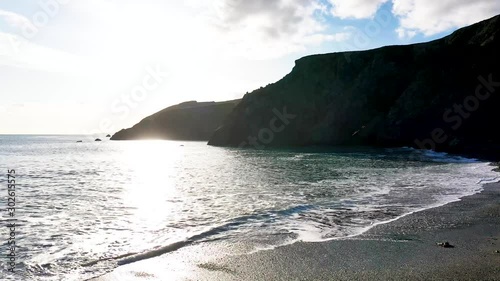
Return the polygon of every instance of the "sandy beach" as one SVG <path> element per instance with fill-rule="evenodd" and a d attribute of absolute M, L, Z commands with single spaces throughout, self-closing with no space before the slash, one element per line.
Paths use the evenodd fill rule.
<path fill-rule="evenodd" d="M 500 183 L 486 184 L 483 192 L 444 206 L 423 211 L 406 216 L 390 223 L 376 226 L 365 233 L 354 238 L 315 243 L 297 243 L 251 254 L 233 254 L 239 250 L 223 243 L 204 243 L 187 247 L 160 257 L 116 268 L 113 272 L 93 280 L 98 281 L 127 280 L 500 280 L 500 208 Z M 454 247 L 446 248 L 437 246 L 441 242 L 448 242 Z"/>

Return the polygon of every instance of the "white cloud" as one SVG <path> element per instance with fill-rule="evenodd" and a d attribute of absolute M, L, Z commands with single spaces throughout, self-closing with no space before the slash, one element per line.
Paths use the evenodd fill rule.
<path fill-rule="evenodd" d="M 327 25 L 321 20 L 321 16 L 325 16 L 326 6 L 317 1 L 311 0 L 278 0 L 274 1 L 264 0 L 249 1 L 245 0 L 214 0 L 212 8 L 214 12 L 210 21 L 215 29 L 225 53 L 255 59 L 270 59 L 296 52 L 305 51 L 309 45 L 319 45 L 325 42 L 339 42 L 347 39 L 349 35 L 345 32 L 334 34 L 326 32 Z"/>
<path fill-rule="evenodd" d="M 332 6 L 331 13 L 335 16 L 343 19 L 348 18 L 360 19 L 369 18 L 373 17 L 376 13 L 380 6 L 389 0 L 328 0 Z"/>
<path fill-rule="evenodd" d="M 342 33 L 337 33 L 333 35 L 321 34 L 315 34 L 308 36 L 304 37 L 304 41 L 306 44 L 315 45 L 320 45 L 321 43 L 328 42 L 340 42 L 348 40 L 350 38 L 351 34 L 347 32 L 340 32 Z"/>
<path fill-rule="evenodd" d="M 404 40 L 408 40 L 414 37 L 417 33 L 418 32 L 414 30 L 410 30 L 400 27 L 399 27 L 395 30 L 399 38 Z"/>
<path fill-rule="evenodd" d="M 488 18 L 500 13 L 500 2 L 497 0 L 477 0 L 473 1 L 467 0 L 442 0 L 438 1 L 432 0 L 393 0 L 393 11 L 394 15 L 400 18 L 400 26 L 397 31 L 400 37 L 406 37 L 420 33 L 429 36 L 455 28 L 466 26 Z"/>
<path fill-rule="evenodd" d="M 0 19 L 2 19 L 9 25 L 14 28 L 18 31 L 20 31 L 25 28 L 36 29 L 32 23 L 29 19 L 23 16 L 13 12 L 9 11 L 1 10 L 0 8 Z"/>
<path fill-rule="evenodd" d="M 497 0 L 442 0 L 438 1 L 434 0 L 327 0 L 332 5 L 331 12 L 333 15 L 342 19 L 350 18 L 357 19 L 368 19 L 373 17 L 377 12 L 382 4 L 392 1 L 393 7 L 392 12 L 396 18 L 400 20 L 400 26 L 395 30 L 400 39 L 409 39 L 420 33 L 429 36 L 453 29 L 469 25 L 496 15 L 500 13 L 500 2 Z"/>
<path fill-rule="evenodd" d="M 61 51 L 39 45 L 31 42 L 20 36 L 2 32 L 0 32 L 0 65 L 35 70 L 63 73 L 71 75 L 80 74 L 84 74 L 89 68 L 87 62 L 74 55 Z"/>

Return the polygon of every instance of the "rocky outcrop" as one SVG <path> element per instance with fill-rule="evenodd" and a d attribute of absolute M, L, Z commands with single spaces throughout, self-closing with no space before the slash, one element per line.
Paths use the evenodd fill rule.
<path fill-rule="evenodd" d="M 224 102 L 200 102 L 192 101 L 179 104 L 165 109 L 144 119 L 139 123 L 129 129 L 123 129 L 112 136 L 110 140 L 129 140 L 152 139 L 189 140 L 208 140 L 227 115 L 232 111 L 239 100 L 235 100 Z"/>
<path fill-rule="evenodd" d="M 500 85 L 500 15 L 490 19 L 459 30 L 444 38 L 426 43 L 403 46 L 390 46 L 367 51 L 336 53 L 310 56 L 297 60 L 292 72 L 279 81 L 246 95 L 209 141 L 210 146 L 252 146 L 257 147 L 274 146 L 335 145 L 358 145 L 409 146 L 455 152 L 500 154 L 500 139 L 496 133 L 498 116 Z"/>

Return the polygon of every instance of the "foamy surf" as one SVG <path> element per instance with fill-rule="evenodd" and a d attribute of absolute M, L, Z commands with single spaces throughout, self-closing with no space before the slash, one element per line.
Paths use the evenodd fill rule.
<path fill-rule="evenodd" d="M 334 237 L 324 231 L 325 222 L 318 226 L 317 220 L 306 221 L 299 219 L 307 215 L 311 216 L 313 213 L 320 216 L 325 213 L 332 212 L 336 210 L 309 205 L 301 205 L 282 210 L 277 210 L 262 214 L 255 214 L 232 219 L 226 223 L 190 237 L 184 240 L 141 253 L 131 254 L 121 258 L 116 258 L 118 265 L 124 265 L 143 260 L 160 256 L 180 249 L 194 243 L 208 243 L 212 241 L 210 238 L 217 235 L 224 235 L 225 232 L 230 232 L 239 227 L 243 227 L 247 224 L 253 224 L 259 221 L 281 219 L 285 221 L 280 224 L 281 228 L 287 230 L 289 235 L 280 242 L 273 245 L 268 245 L 256 246 L 247 253 L 252 254 L 261 251 L 273 250 L 278 247 L 292 244 L 298 242 L 321 242 L 344 239 L 352 239 L 357 237 L 377 226 L 390 223 L 412 214 L 445 205 L 454 202 L 459 201 L 464 197 L 472 195 L 482 191 L 482 184 L 498 181 L 499 177 L 481 179 L 473 184 L 474 178 L 468 182 L 470 188 L 461 190 L 461 192 L 453 195 L 443 196 L 436 203 L 413 209 L 409 209 L 401 214 L 389 219 L 371 220 L 366 220 L 358 219 L 356 225 L 336 231 Z M 462 168 L 469 176 L 471 171 L 475 171 L 477 176 L 493 174 L 488 163 L 482 163 L 472 159 L 460 159 L 460 163 L 466 163 Z M 440 161 L 444 161 L 445 155 L 441 153 L 439 154 L 426 153 L 427 156 L 436 156 Z M 374 211 L 367 207 L 365 210 L 357 209 L 357 213 Z M 336 227 L 334 224 L 329 224 L 330 230 Z M 378 195 L 384 194 L 384 192 L 379 192 Z M 465 179 L 459 178 L 460 182 Z"/>
<path fill-rule="evenodd" d="M 340 203 L 334 204 L 336 208 L 331 209 L 333 205 L 320 206 L 310 205 L 300 205 L 281 210 L 275 210 L 264 213 L 257 213 L 231 219 L 225 223 L 191 236 L 183 240 L 138 253 L 129 253 L 115 257 L 98 260 L 81 265 L 88 267 L 104 261 L 114 260 L 120 266 L 153 258 L 176 251 L 195 243 L 210 243 L 215 236 L 225 236 L 236 230 L 240 233 L 242 228 L 252 229 L 252 225 L 260 223 L 266 223 L 279 220 L 278 226 L 282 229 L 286 229 L 286 233 L 281 233 L 284 237 L 281 241 L 273 245 L 256 245 L 248 254 L 275 249 L 275 248 L 299 242 L 322 242 L 341 239 L 353 239 L 379 225 L 390 223 L 414 213 L 441 206 L 457 201 L 466 196 L 472 195 L 482 190 L 481 184 L 496 181 L 498 177 L 483 178 L 475 179 L 470 177 L 471 173 L 477 177 L 494 175 L 488 163 L 481 163 L 474 159 L 458 158 L 453 156 L 449 157 L 443 153 L 434 153 L 426 151 L 421 153 L 431 161 L 444 162 L 448 159 L 450 164 L 461 164 L 456 173 L 466 175 L 469 180 L 461 187 L 469 187 L 460 189 L 457 193 L 450 195 L 441 195 L 435 203 L 414 209 L 409 209 L 392 218 L 375 220 L 372 215 L 371 219 L 355 218 L 349 227 L 332 223 L 325 223 L 324 214 L 334 213 L 339 214 L 348 210 L 353 211 L 358 215 L 365 212 L 374 214 L 381 211 L 364 206 L 353 210 L 348 208 L 349 203 L 344 204 Z M 363 197 L 382 196 L 391 192 L 391 188 L 380 188 L 368 193 Z M 461 177 L 448 182 L 448 184 L 458 184 L 466 179 Z M 328 184 L 324 180 L 320 184 Z M 303 220 L 307 216 L 311 220 Z M 325 225 L 329 228 L 326 232 Z M 352 201 L 352 198 L 345 201 Z M 349 217 L 354 215 L 344 215 Z"/>
<path fill-rule="evenodd" d="M 46 143 L 27 138 L 26 142 L 17 139 L 15 148 L 0 142 L 0 154 L 6 151 L 19 166 L 19 171 L 29 171 L 22 176 L 18 194 L 21 203 L 19 215 L 21 244 L 19 269 L 24 275 L 6 280 L 81 280 L 108 272 L 116 267 L 183 251 L 189 252 L 191 246 L 200 245 L 230 246 L 227 254 L 241 254 L 267 250 L 299 241 L 322 241 L 355 237 L 376 225 L 390 222 L 417 211 L 446 204 L 480 191 L 482 184 L 498 178 L 487 163 L 439 153 L 409 149 L 339 148 L 324 148 L 262 151 L 212 148 L 200 143 L 184 143 L 183 154 L 177 154 L 179 142 L 158 142 L 102 143 L 97 151 L 88 146 L 75 145 L 73 140 L 55 136 L 49 149 Z M 37 161 L 48 158 L 52 159 L 52 166 L 37 165 Z M 150 160 L 160 154 L 168 155 L 152 165 Z M 0 263 L 1 274 L 6 272 Z"/>
<path fill-rule="evenodd" d="M 410 160 L 414 160 L 417 155 L 419 160 L 443 163 L 454 164 L 463 164 L 456 170 L 456 176 L 447 184 L 458 184 L 465 182 L 462 186 L 467 187 L 454 194 L 446 194 L 436 197 L 438 199 L 435 203 L 415 209 L 410 209 L 397 217 L 390 219 L 378 221 L 371 221 L 369 226 L 353 229 L 344 235 L 339 235 L 330 237 L 316 225 L 308 223 L 304 223 L 298 227 L 297 224 L 294 228 L 298 235 L 296 242 L 323 242 L 335 240 L 355 238 L 367 232 L 378 225 L 388 224 L 415 213 L 424 211 L 429 209 L 436 208 L 458 201 L 465 197 L 480 193 L 483 189 L 483 184 L 498 182 L 500 178 L 496 172 L 492 171 L 491 163 L 481 162 L 477 159 L 451 155 L 443 152 L 438 152 L 427 150 L 418 150 L 413 148 L 405 147 L 398 150 L 411 152 Z M 394 149 L 388 149 L 388 151 L 394 151 Z"/>

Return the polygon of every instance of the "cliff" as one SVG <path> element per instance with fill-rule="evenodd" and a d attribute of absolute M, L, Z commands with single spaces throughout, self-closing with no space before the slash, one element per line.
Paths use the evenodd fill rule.
<path fill-rule="evenodd" d="M 188 140 L 209 140 L 213 133 L 222 122 L 225 117 L 232 111 L 239 100 L 235 100 L 224 102 L 200 102 L 192 101 L 179 104 L 165 109 L 144 119 L 140 122 L 131 128 L 121 130 L 112 136 L 110 140 L 128 140 L 151 139 Z"/>
<path fill-rule="evenodd" d="M 496 133 L 498 116 L 500 85 L 500 39 L 499 35 L 500 15 L 488 20 L 463 28 L 444 38 L 426 43 L 402 46 L 389 46 L 367 51 L 336 53 L 310 56 L 297 60 L 292 72 L 279 81 L 246 95 L 211 138 L 208 144 L 218 146 L 251 146 L 259 148 L 269 146 L 340 145 L 362 145 L 407 146 L 463 153 L 489 155 L 498 158 L 500 151 L 500 138 Z"/>

